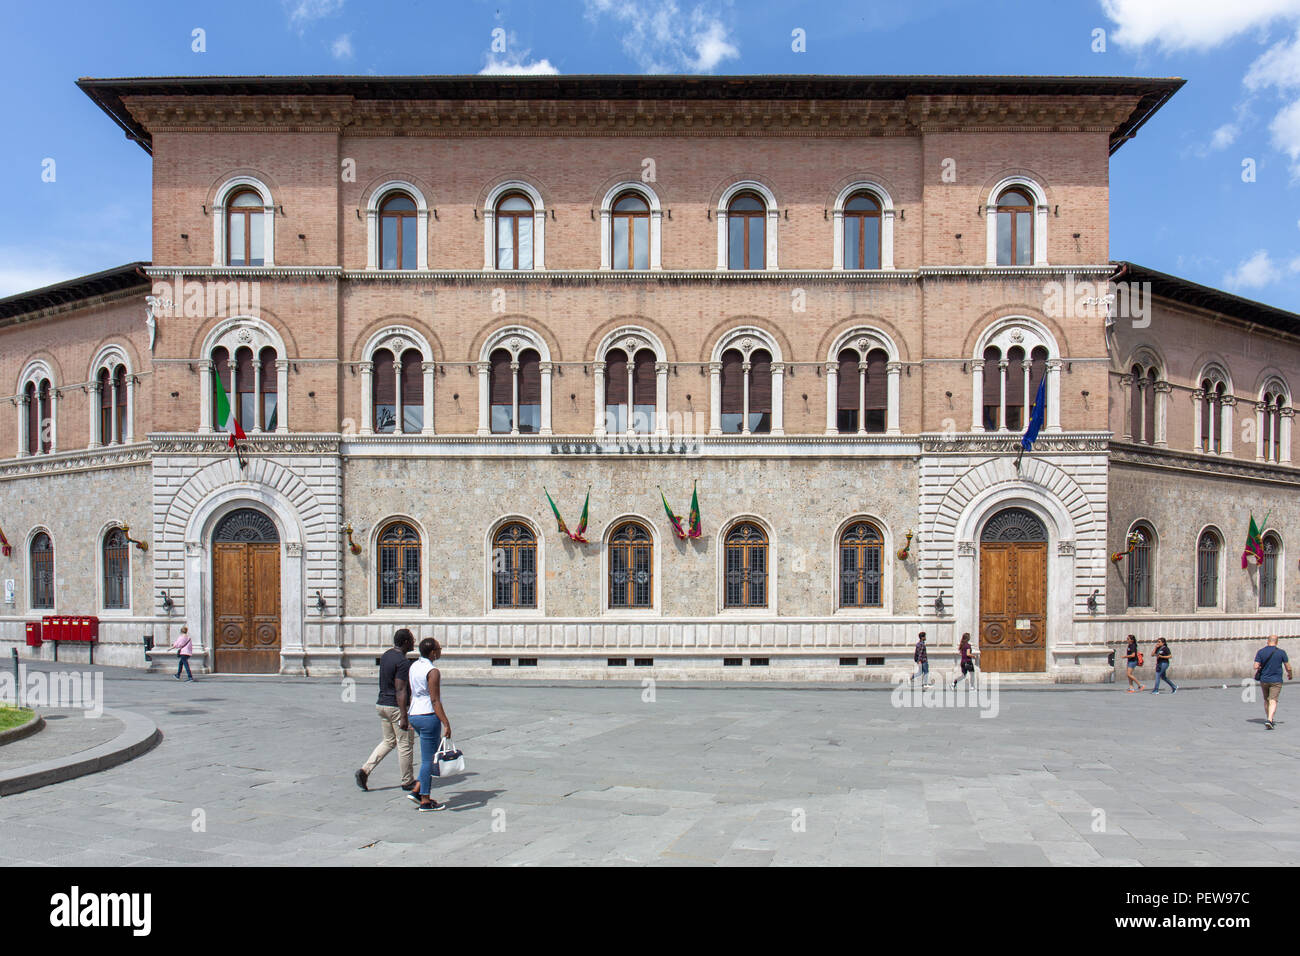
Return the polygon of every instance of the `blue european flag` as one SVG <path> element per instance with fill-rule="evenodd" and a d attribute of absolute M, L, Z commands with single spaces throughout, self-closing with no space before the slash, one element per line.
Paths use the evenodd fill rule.
<path fill-rule="evenodd" d="M 1040 382 L 1032 409 L 1027 429 L 1021 440 L 1021 450 L 1030 450 L 1039 433 L 1043 423 L 1045 411 L 1045 397 L 1046 375 Z"/>

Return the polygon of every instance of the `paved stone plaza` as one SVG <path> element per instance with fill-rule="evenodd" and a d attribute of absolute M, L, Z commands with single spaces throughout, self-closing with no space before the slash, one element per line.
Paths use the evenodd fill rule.
<path fill-rule="evenodd" d="M 0 799 L 0 859 L 11 864 L 94 865 L 392 864 L 1199 865 L 1287 863 L 1300 854 L 1300 775 L 1297 770 L 1300 693 L 1287 687 L 1274 733 L 1262 728 L 1262 705 L 1243 703 L 1239 685 L 1189 681 L 1177 695 L 1126 694 L 1121 686 L 1001 689 L 995 718 L 972 708 L 897 707 L 889 688 L 659 687 L 651 704 L 638 682 L 622 686 L 449 685 L 445 703 L 469 765 L 466 776 L 435 784 L 449 811 L 419 815 L 399 789 L 396 752 L 379 765 L 365 794 L 351 778 L 379 737 L 371 684 L 360 683 L 350 704 L 338 681 L 214 678 L 183 685 L 168 677 L 106 668 L 106 706 L 150 717 L 165 733 L 161 745 L 133 761 L 98 774 Z M 197 810 L 206 830 L 194 832 Z"/>

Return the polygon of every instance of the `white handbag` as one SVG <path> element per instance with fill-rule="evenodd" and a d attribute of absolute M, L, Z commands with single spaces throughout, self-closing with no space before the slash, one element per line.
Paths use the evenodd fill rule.
<path fill-rule="evenodd" d="M 436 754 L 435 759 L 438 777 L 445 777 L 465 772 L 465 762 L 463 754 L 460 750 L 453 747 L 450 738 L 442 737 L 440 743 L 439 748 Z"/>

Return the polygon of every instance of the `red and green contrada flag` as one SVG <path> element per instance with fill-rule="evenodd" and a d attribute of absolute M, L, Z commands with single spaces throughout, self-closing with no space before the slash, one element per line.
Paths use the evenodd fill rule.
<path fill-rule="evenodd" d="M 544 488 L 548 502 L 556 518 L 559 532 L 564 534 L 574 541 L 580 543 L 588 543 L 584 535 L 588 521 L 588 514 L 590 490 L 588 489 L 587 496 L 576 533 L 569 531 L 558 509 L 548 491 Z"/>
<path fill-rule="evenodd" d="M 672 509 L 668 504 L 661 488 L 660 488 L 663 505 L 669 521 L 673 528 L 675 534 L 678 539 L 684 539 L 688 536 L 683 529 L 681 519 L 673 513 Z"/>
<path fill-rule="evenodd" d="M 228 446 L 234 448 L 237 440 L 245 440 L 246 436 L 237 419 L 233 414 L 230 400 L 225 386 L 218 376 L 216 380 L 216 416 L 218 428 L 228 434 Z"/>
<path fill-rule="evenodd" d="M 1263 559 L 1262 536 L 1262 527 L 1257 527 L 1252 513 L 1250 521 L 1245 547 L 1243 551 L 1241 565 L 1244 570 L 1248 565 L 1249 559 L 1253 556 L 1255 563 L 1262 563 Z M 1267 523 L 1267 514 L 1264 523 Z"/>
<path fill-rule="evenodd" d="M 590 487 L 588 487 L 583 509 L 576 532 L 569 536 L 576 542 L 583 543 L 588 543 L 584 535 L 588 523 L 589 509 Z"/>
<path fill-rule="evenodd" d="M 548 491 L 544 487 L 544 492 L 557 521 L 559 532 L 567 536 L 572 537 L 565 523 Z"/>
<path fill-rule="evenodd" d="M 689 516 L 689 529 L 688 536 L 691 538 L 699 538 L 702 533 L 697 488 L 693 484 L 693 492 L 691 506 Z"/>

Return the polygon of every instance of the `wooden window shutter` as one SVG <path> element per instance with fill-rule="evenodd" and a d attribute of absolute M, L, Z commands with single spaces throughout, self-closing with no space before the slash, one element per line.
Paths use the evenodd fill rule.
<path fill-rule="evenodd" d="M 648 349 L 641 349 L 635 354 L 634 381 L 633 385 L 634 393 L 634 405 L 656 405 L 656 373 L 655 369 L 656 359 L 655 353 Z"/>
<path fill-rule="evenodd" d="M 869 409 L 887 409 L 887 355 L 882 349 L 873 349 L 868 353 L 867 362 L 868 367 L 865 394 L 865 406 Z"/>
<path fill-rule="evenodd" d="M 374 397 L 375 406 L 395 405 L 395 383 L 393 369 L 393 355 L 389 350 L 381 349 L 372 354 L 373 372 L 372 377 Z"/>
<path fill-rule="evenodd" d="M 519 401 L 521 405 L 531 405 L 540 404 L 541 400 L 540 357 L 536 351 L 530 349 L 521 353 L 519 360 Z"/>
<path fill-rule="evenodd" d="M 423 382 L 422 355 L 417 349 L 408 349 L 402 355 L 402 401 L 404 407 L 423 406 Z"/>
<path fill-rule="evenodd" d="M 857 410 L 859 401 L 859 353 L 853 349 L 844 349 L 839 354 L 837 407 L 842 410 Z"/>
<path fill-rule="evenodd" d="M 628 398 L 627 391 L 627 354 L 618 348 L 608 352 L 606 358 L 605 399 L 607 405 L 626 404 Z"/>
<path fill-rule="evenodd" d="M 490 380 L 490 402 L 494 405 L 511 405 L 513 401 L 513 384 L 510 353 L 503 349 L 498 349 L 492 353 L 489 360 L 491 365 Z"/>
<path fill-rule="evenodd" d="M 771 413 L 772 381 L 771 354 L 764 350 L 755 350 L 751 357 L 750 384 L 750 413 Z"/>
<path fill-rule="evenodd" d="M 744 383 L 741 352 L 734 350 L 728 350 L 722 355 L 721 386 L 721 413 L 726 414 L 741 414 L 743 410 L 743 387 Z"/>

